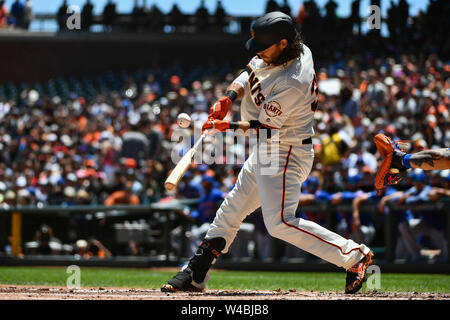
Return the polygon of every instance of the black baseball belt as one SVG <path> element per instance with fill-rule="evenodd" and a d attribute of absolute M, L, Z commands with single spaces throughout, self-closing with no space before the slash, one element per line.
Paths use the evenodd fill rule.
<path fill-rule="evenodd" d="M 302 144 L 304 145 L 308 144 L 312 144 L 312 138 L 310 137 L 308 138 L 307 138 L 303 140 L 302 139 Z"/>

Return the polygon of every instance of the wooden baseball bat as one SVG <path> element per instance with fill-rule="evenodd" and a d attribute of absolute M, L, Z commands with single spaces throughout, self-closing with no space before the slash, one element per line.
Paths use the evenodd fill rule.
<path fill-rule="evenodd" d="M 175 189 L 178 185 L 180 181 L 185 174 L 191 163 L 191 162 L 202 143 L 203 139 L 208 135 L 206 130 L 202 135 L 196 142 L 192 148 L 182 157 L 166 180 L 164 185 L 166 190 L 171 191 Z"/>

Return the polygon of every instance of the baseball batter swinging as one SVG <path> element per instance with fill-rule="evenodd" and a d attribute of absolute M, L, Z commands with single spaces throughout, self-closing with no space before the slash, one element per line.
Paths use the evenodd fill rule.
<path fill-rule="evenodd" d="M 246 44 L 246 48 L 256 55 L 242 72 L 227 89 L 226 94 L 211 107 L 209 118 L 203 126 L 202 130 L 266 130 L 277 132 L 277 141 L 272 143 L 279 143 L 277 168 L 269 174 L 263 174 L 255 151 L 251 153 L 242 168 L 235 185 L 216 212 L 216 216 L 198 250 L 185 267 L 160 289 L 165 292 L 190 291 L 201 291 L 205 289 L 209 270 L 221 253 L 227 252 L 236 235 L 243 220 L 252 212 L 261 207 L 265 225 L 270 235 L 283 240 L 340 267 L 347 270 L 345 293 L 356 293 L 366 279 L 366 270 L 371 262 L 372 252 L 363 244 L 358 244 L 324 228 L 313 222 L 295 217 L 301 190 L 301 185 L 307 178 L 312 168 L 314 156 L 311 137 L 314 133 L 313 118 L 318 103 L 317 99 L 318 89 L 311 51 L 307 46 L 303 44 L 292 20 L 288 15 L 280 12 L 271 12 L 256 20 L 252 26 L 252 37 Z M 241 99 L 241 122 L 231 122 L 223 120 L 235 99 Z"/>

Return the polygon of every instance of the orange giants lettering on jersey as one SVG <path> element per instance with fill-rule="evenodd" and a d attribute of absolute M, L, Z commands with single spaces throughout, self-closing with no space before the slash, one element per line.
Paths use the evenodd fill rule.
<path fill-rule="evenodd" d="M 264 104 L 263 108 L 268 116 L 271 117 L 273 117 L 280 116 L 282 113 L 281 107 L 279 103 L 275 101 L 269 101 L 269 102 Z"/>
<path fill-rule="evenodd" d="M 254 101 L 257 106 L 259 106 L 265 101 L 265 97 L 261 92 L 261 84 L 259 83 L 259 79 L 256 77 L 254 72 L 252 72 L 249 77 L 249 83 L 251 91 L 252 96 L 254 96 Z"/>

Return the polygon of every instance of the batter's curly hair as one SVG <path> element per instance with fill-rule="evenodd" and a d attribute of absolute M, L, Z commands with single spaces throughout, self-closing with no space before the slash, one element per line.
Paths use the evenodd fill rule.
<path fill-rule="evenodd" d="M 298 32 L 296 36 L 293 40 L 288 40 L 288 44 L 287 46 L 276 60 L 272 62 L 272 64 L 277 65 L 281 65 L 286 63 L 291 60 L 300 56 L 303 52 L 303 40 L 300 33 Z"/>

